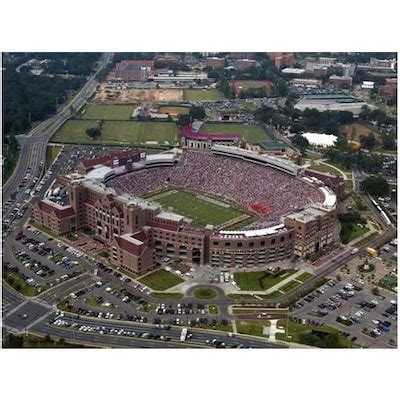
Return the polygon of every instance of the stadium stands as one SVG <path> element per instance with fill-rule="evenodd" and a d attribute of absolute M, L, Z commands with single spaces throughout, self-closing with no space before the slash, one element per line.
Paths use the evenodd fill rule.
<path fill-rule="evenodd" d="M 280 216 L 299 209 L 311 203 L 323 203 L 324 195 L 317 189 L 288 174 L 264 165 L 255 164 L 238 159 L 200 151 L 186 151 L 175 166 L 155 168 L 133 172 L 109 181 L 108 186 L 112 187 L 119 193 L 128 193 L 137 195 L 165 187 L 174 187 L 201 192 L 212 193 L 231 200 L 239 204 L 244 208 L 257 213 L 261 218 L 251 227 L 258 228 L 265 228 L 280 222 Z"/>

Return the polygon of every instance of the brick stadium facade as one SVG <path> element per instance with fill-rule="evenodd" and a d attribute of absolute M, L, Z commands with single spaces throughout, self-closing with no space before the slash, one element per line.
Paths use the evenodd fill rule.
<path fill-rule="evenodd" d="M 324 205 L 313 205 L 294 213 L 284 216 L 281 224 L 273 227 L 255 230 L 231 231 L 215 230 L 211 225 L 203 229 L 193 228 L 185 217 L 162 209 L 158 203 L 125 194 L 119 195 L 112 189 L 95 179 L 89 179 L 79 173 L 62 177 L 68 194 L 67 205 L 62 206 L 47 198 L 40 201 L 34 205 L 32 214 L 34 221 L 58 235 L 65 235 L 71 232 L 90 230 L 94 237 L 103 243 L 112 264 L 135 274 L 141 275 L 156 267 L 164 257 L 190 264 L 230 267 L 260 267 L 296 256 L 305 257 L 322 249 L 333 241 L 333 234 L 336 221 L 336 204 Z"/>

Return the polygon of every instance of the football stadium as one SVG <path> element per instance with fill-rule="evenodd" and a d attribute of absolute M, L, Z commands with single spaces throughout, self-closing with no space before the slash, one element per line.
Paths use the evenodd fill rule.
<path fill-rule="evenodd" d="M 33 207 L 33 217 L 35 222 L 58 235 L 66 235 L 72 232 L 88 231 L 108 249 L 111 263 L 132 273 L 141 275 L 157 267 L 166 259 L 192 264 L 231 268 L 262 267 L 281 260 L 310 256 L 333 244 L 336 225 L 336 194 L 326 181 L 285 158 L 272 156 L 260 151 L 251 151 L 236 137 L 229 138 L 215 134 L 196 134 L 189 128 L 183 130 L 181 147 L 157 154 L 147 154 L 136 149 L 111 154 L 98 159 L 81 161 L 75 173 L 61 177 L 56 184 L 63 186 L 68 195 L 61 203 L 49 193 Z"/>

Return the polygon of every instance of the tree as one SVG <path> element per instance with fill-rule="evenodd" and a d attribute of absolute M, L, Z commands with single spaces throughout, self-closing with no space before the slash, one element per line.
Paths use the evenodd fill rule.
<path fill-rule="evenodd" d="M 362 181 L 360 186 L 361 190 L 375 196 L 387 196 L 389 193 L 389 185 L 386 179 L 381 176 L 370 176 L 368 177 Z"/>
<path fill-rule="evenodd" d="M 370 150 L 372 150 L 376 143 L 376 140 L 374 135 L 371 131 L 367 136 L 364 135 L 360 136 L 360 142 L 363 148 Z"/>
<path fill-rule="evenodd" d="M 382 142 L 384 149 L 393 150 L 396 148 L 395 138 L 392 135 L 386 134 L 384 136 L 383 134 Z"/>
<path fill-rule="evenodd" d="M 178 120 L 177 122 L 179 126 L 188 125 L 190 124 L 191 120 L 189 115 L 187 114 L 179 114 L 178 116 Z"/>
<path fill-rule="evenodd" d="M 296 146 L 301 150 L 303 151 L 309 146 L 309 142 L 306 138 L 299 134 L 296 134 L 292 139 L 292 143 Z"/>
<path fill-rule="evenodd" d="M 203 120 L 206 116 L 206 115 L 204 107 L 200 106 L 192 106 L 190 109 L 190 110 L 189 114 L 192 120 Z"/>
<path fill-rule="evenodd" d="M 89 137 L 93 139 L 93 140 L 98 138 L 101 134 L 102 133 L 101 128 L 97 127 L 92 127 L 87 129 L 86 128 L 86 133 Z"/>

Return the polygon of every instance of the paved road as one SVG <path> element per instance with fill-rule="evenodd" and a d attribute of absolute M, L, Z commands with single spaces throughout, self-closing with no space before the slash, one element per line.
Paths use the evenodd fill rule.
<path fill-rule="evenodd" d="M 96 73 L 90 78 L 76 96 L 55 115 L 42 122 L 25 135 L 17 135 L 21 145 L 20 154 L 20 158 L 13 175 L 3 187 L 3 203 L 11 198 L 12 194 L 18 191 L 11 207 L 3 215 L 3 219 L 8 219 L 16 203 L 21 203 L 30 196 L 24 192 L 33 185 L 34 178 L 40 174 L 40 162 L 45 161 L 47 143 L 51 137 L 62 125 L 70 116 L 70 106 L 75 110 L 80 109 L 91 96 L 94 92 L 97 84 L 96 77 L 98 72 L 108 64 L 112 58 L 112 53 L 104 53 L 99 61 Z M 24 186 L 19 189 L 18 187 L 30 166 L 31 172 L 30 177 Z"/>

